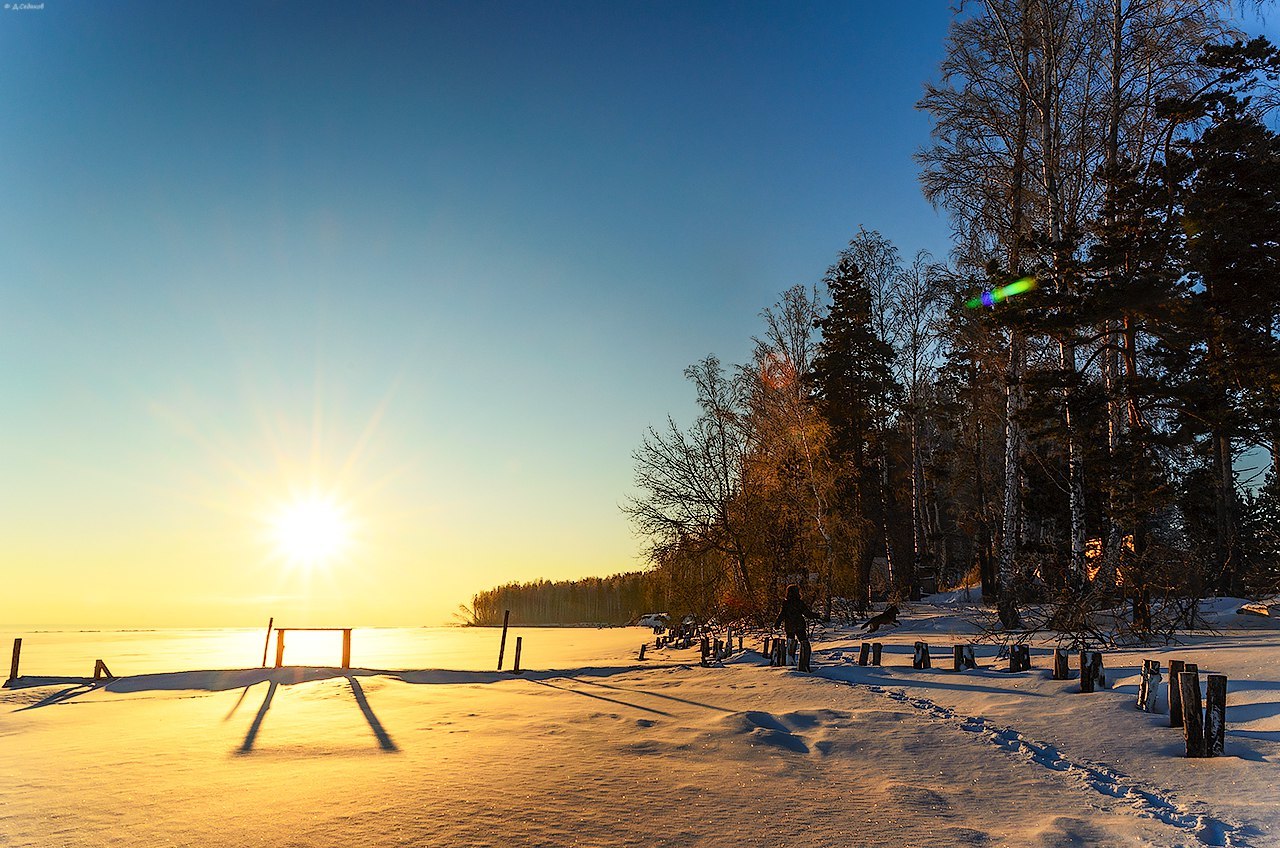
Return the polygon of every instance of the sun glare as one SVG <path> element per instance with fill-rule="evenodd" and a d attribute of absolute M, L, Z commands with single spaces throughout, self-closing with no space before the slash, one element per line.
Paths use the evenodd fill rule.
<path fill-rule="evenodd" d="M 351 541 L 350 523 L 344 509 L 332 499 L 313 495 L 292 502 L 282 507 L 275 516 L 272 525 L 275 544 L 280 555 L 290 562 L 308 567 L 327 564 L 344 553 Z"/>

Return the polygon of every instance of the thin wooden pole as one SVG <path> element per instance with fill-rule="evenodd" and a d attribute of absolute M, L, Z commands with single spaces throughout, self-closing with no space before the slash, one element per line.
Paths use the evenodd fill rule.
<path fill-rule="evenodd" d="M 277 629 L 277 646 L 275 662 L 275 667 L 278 668 L 282 667 L 284 647 L 285 637 L 285 629 Z"/>
<path fill-rule="evenodd" d="M 639 660 L 643 661 L 645 658 L 645 654 L 647 643 L 643 643 L 640 647 L 639 656 Z"/>
<path fill-rule="evenodd" d="M 502 670 L 504 660 L 505 646 L 508 630 L 510 614 L 510 609 L 504 611 L 504 617 L 497 668 L 497 670 Z"/>
<path fill-rule="evenodd" d="M 513 673 L 517 674 L 521 673 L 520 664 L 522 649 L 522 637 L 517 636 L 516 641 Z"/>
<path fill-rule="evenodd" d="M 346 669 L 350 669 L 351 638 L 352 628 L 343 628 L 343 645 L 342 668 Z"/>
<path fill-rule="evenodd" d="M 17 680 L 19 674 L 19 666 L 22 642 L 22 638 L 15 638 L 14 640 L 9 681 Z"/>
<path fill-rule="evenodd" d="M 266 665 L 271 634 L 273 628 L 274 618 L 270 616 L 268 627 L 266 631 L 266 636 L 264 642 L 264 647 L 262 663 L 262 667 L 265 669 Z"/>

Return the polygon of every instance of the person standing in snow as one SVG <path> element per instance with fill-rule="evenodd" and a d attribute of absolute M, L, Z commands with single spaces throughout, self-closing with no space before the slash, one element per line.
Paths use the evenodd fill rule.
<path fill-rule="evenodd" d="M 808 634 L 806 618 L 817 619 L 821 617 L 813 612 L 801 597 L 798 585 L 792 584 L 787 587 L 786 595 L 774 627 L 783 626 L 789 642 L 794 640 L 799 642 L 799 671 L 810 672 L 809 661 L 811 649 Z"/>

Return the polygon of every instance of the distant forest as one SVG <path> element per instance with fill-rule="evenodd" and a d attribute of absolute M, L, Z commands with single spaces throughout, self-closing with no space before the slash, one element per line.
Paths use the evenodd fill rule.
<path fill-rule="evenodd" d="M 673 614 L 766 621 L 784 583 L 799 580 L 815 605 L 842 599 L 864 607 L 874 594 L 906 599 L 939 585 L 980 584 L 1006 630 L 1028 625 L 1033 609 L 1059 630 L 1086 630 L 1095 612 L 1124 606 L 1123 628 L 1139 637 L 1191 622 L 1193 599 L 1216 593 L 1251 597 L 1280 588 L 1280 149 L 1280 137 L 1268 125 L 1280 97 L 1280 52 L 1264 39 L 1240 42 L 1224 1 L 988 0 L 961 6 L 950 28 L 940 73 L 917 106 L 933 120 L 933 143 L 916 154 L 924 194 L 951 221 L 954 248 L 947 260 L 901 250 L 875 230 L 859 229 L 819 282 L 791 287 L 764 311 L 749 362 L 728 366 L 712 354 L 685 370 L 701 412 L 687 428 L 672 419 L 648 430 L 634 454 L 635 493 L 623 509 L 647 544 L 652 576 L 626 575 L 593 584 L 612 598 L 593 608 L 584 599 L 589 581 L 504 590 L 529 599 L 531 620 L 573 621 L 663 607 Z M 1247 452 L 1272 469 L 1265 476 L 1239 462 Z M 503 588 L 477 597 L 489 618 Z"/>
<path fill-rule="evenodd" d="M 632 623 L 646 613 L 666 611 L 666 594 L 659 575 L 652 572 L 630 572 L 607 577 L 558 582 L 544 581 L 508 584 L 475 595 L 470 608 L 463 606 L 459 613 L 464 623 L 485 626 L 502 625 L 505 610 L 511 610 L 513 624 L 600 624 L 619 625 Z"/>

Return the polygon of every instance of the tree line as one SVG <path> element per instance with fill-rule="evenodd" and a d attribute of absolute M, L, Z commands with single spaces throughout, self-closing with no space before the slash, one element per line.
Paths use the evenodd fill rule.
<path fill-rule="evenodd" d="M 458 616 L 464 624 L 483 626 L 502 625 L 506 610 L 511 612 L 512 622 L 523 625 L 538 624 L 625 624 L 635 622 L 642 614 L 666 611 L 665 589 L 656 575 L 645 572 L 631 572 L 609 576 L 567 581 L 514 582 L 478 593 L 474 596 L 470 607 L 462 606 Z"/>
<path fill-rule="evenodd" d="M 712 354 L 685 370 L 700 412 L 686 428 L 672 419 L 647 431 L 634 454 L 635 495 L 622 507 L 647 545 L 651 582 L 666 594 L 649 605 L 723 618 L 766 618 L 785 583 L 802 582 L 821 605 L 865 605 L 876 594 L 901 599 L 944 585 L 979 584 L 1007 629 L 1022 626 L 1030 608 L 1051 610 L 1054 626 L 1077 629 L 1094 611 L 1126 603 L 1125 627 L 1142 634 L 1167 625 L 1161 615 L 1194 616 L 1194 605 L 1158 603 L 1219 593 L 1250 595 L 1280 590 L 1280 240 L 1280 138 L 1265 122 L 1276 99 L 1280 52 L 1264 39 L 1240 40 L 1224 3 L 1195 0 L 990 0 L 962 6 L 952 21 L 940 73 L 918 105 L 933 121 L 932 143 L 917 154 L 924 194 L 951 222 L 954 251 L 945 263 L 923 252 L 907 255 L 875 230 L 859 229 L 819 282 L 791 287 L 764 311 L 749 362 L 727 366 Z M 1272 458 L 1265 479 L 1241 474 L 1240 457 L 1249 449 Z"/>

